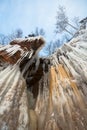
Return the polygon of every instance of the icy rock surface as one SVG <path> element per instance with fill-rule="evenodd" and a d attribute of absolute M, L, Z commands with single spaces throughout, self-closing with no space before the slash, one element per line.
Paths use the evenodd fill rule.
<path fill-rule="evenodd" d="M 23 57 L 22 62 L 23 63 L 17 64 L 16 63 L 18 60 L 11 64 L 12 63 L 10 58 L 5 59 L 7 58 L 4 57 L 5 53 L 1 47 L 0 56 L 1 57 L 0 61 L 4 63 L 8 62 L 9 64 L 5 69 L 1 69 L 0 74 L 0 130 L 87 130 L 87 31 L 83 30 L 82 32 L 79 32 L 79 35 L 71 40 L 70 42 L 65 44 L 60 48 L 52 55 L 47 58 L 44 58 L 40 59 L 35 57 L 36 53 L 29 58 L 31 59 Z M 16 43 L 18 49 L 20 45 L 22 50 L 23 49 L 25 56 L 28 52 L 26 50 L 30 51 L 29 50 L 29 48 L 25 49 L 24 50 L 24 45 L 22 41 L 25 41 L 26 46 L 28 44 L 26 40 L 19 40 L 19 42 L 15 41 L 11 45 L 15 48 Z M 9 50 L 8 53 L 13 54 L 16 52 L 10 50 L 10 46 L 5 50 Z M 33 43 L 32 49 L 35 53 L 35 48 L 36 48 Z M 34 44 L 36 40 L 35 37 L 33 42 Z M 22 51 L 19 48 L 20 52 Z M 39 43 L 41 43 L 40 40 Z M 12 57 L 12 55 L 9 56 Z"/>

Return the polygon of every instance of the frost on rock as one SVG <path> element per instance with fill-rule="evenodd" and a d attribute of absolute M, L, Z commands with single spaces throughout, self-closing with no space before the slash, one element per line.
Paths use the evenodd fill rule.
<path fill-rule="evenodd" d="M 23 130 L 25 128 L 27 130 L 28 130 L 29 117 L 28 116 L 28 105 L 26 89 L 26 85 L 25 81 L 22 76 L 21 74 L 18 66 L 12 67 L 13 66 L 8 66 L 7 68 L 0 73 L 0 129 L 3 130 L 10 130 L 15 129 L 13 130 L 19 129 Z"/>
<path fill-rule="evenodd" d="M 20 64 L 24 64 L 21 62 L 25 62 L 24 58 L 25 59 L 27 59 L 32 64 L 33 61 L 34 60 L 37 53 L 38 49 L 39 49 L 44 45 L 44 41 L 42 37 L 35 37 L 37 38 L 23 39 L 25 40 L 18 39 L 20 40 L 16 39 L 16 40 L 11 42 L 9 45 L 3 46 L 0 49 L 0 130 L 29 130 L 29 121 L 30 123 L 29 114 L 29 108 L 27 92 L 27 88 L 25 79 L 24 79 L 21 71 L 20 70 Z M 35 48 L 34 46 L 35 43 Z M 32 60 L 30 59 L 34 59 Z"/>
<path fill-rule="evenodd" d="M 11 43 L 7 47 L 5 46 L 0 48 L 0 64 L 5 65 L 3 69 L 1 67 L 0 74 L 0 129 L 3 130 L 9 129 L 7 130 L 87 130 L 87 31 L 83 29 L 83 33 L 79 32 L 81 34 L 74 38 L 68 43 L 65 44 L 60 48 L 53 54 L 47 58 L 37 58 L 38 50 L 42 47 L 44 43 L 42 39 L 38 38 L 26 39 L 19 40 L 17 39 Z M 14 54 L 16 58 L 18 50 L 20 52 L 19 57 L 14 63 L 12 59 L 10 59 L 14 57 Z M 17 48 L 17 53 L 15 49 L 10 48 Z M 18 60 L 21 59 L 21 62 Z"/>
<path fill-rule="evenodd" d="M 3 61 L 7 62 L 11 64 L 19 63 L 26 57 L 30 58 L 29 59 L 37 53 L 44 44 L 45 42 L 43 38 L 41 37 L 34 37 L 29 38 L 21 39 L 23 38 L 19 39 L 17 39 L 13 41 L 9 44 L 5 46 L 1 47 L 0 48 L 0 59 Z"/>

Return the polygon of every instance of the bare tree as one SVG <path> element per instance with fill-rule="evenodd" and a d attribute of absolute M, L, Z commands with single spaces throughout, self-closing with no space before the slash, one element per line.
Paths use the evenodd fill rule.
<path fill-rule="evenodd" d="M 20 28 L 15 30 L 15 34 L 16 38 L 22 38 L 23 34 L 23 32 Z"/>
<path fill-rule="evenodd" d="M 4 44 L 2 45 L 8 44 L 8 43 L 16 38 L 21 38 L 23 34 L 23 31 L 20 29 L 16 29 L 16 30 L 12 32 L 12 33 L 8 35 L 0 34 L 0 44 Z"/>
<path fill-rule="evenodd" d="M 79 21 L 80 21 L 79 17 L 74 17 L 73 20 L 74 25 L 78 28 L 80 27 Z"/>
<path fill-rule="evenodd" d="M 62 33 L 64 31 L 68 32 L 69 34 L 73 35 L 73 33 L 68 30 L 67 27 L 68 26 L 69 26 L 74 29 L 77 30 L 77 28 L 71 24 L 69 22 L 68 18 L 66 14 L 65 7 L 63 6 L 59 6 L 57 13 L 56 20 L 56 33 Z"/>
<path fill-rule="evenodd" d="M 36 36 L 42 35 L 43 37 L 45 34 L 45 32 L 43 28 L 40 28 L 40 29 L 37 27 L 36 26 L 35 32 L 34 32 Z"/>
<path fill-rule="evenodd" d="M 50 55 L 53 54 L 57 48 L 59 48 L 61 45 L 61 43 L 59 39 L 58 39 L 54 41 L 50 41 L 46 46 L 45 50 L 49 56 Z"/>
<path fill-rule="evenodd" d="M 28 37 L 32 37 L 42 35 L 40 36 L 45 36 L 45 32 L 43 28 L 40 28 L 40 30 L 37 26 L 34 32 L 30 32 L 32 33 L 28 35 Z M 26 36 L 25 38 L 27 38 Z"/>
<path fill-rule="evenodd" d="M 9 35 L 8 36 L 9 41 L 11 41 L 15 39 L 16 38 L 21 38 L 23 35 L 23 31 L 19 28 L 14 31 Z"/>
<path fill-rule="evenodd" d="M 9 41 L 8 36 L 3 35 L 5 34 L 0 34 L 0 44 L 4 45 L 8 43 Z"/>

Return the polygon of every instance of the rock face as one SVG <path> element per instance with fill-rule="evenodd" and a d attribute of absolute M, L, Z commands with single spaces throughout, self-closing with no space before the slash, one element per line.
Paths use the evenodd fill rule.
<path fill-rule="evenodd" d="M 39 43 L 37 39 L 37 44 L 35 44 L 36 38 L 33 39 L 33 45 L 27 46 L 28 43 L 24 44 L 24 40 L 14 41 L 10 44 L 11 48 L 10 52 L 12 55 L 12 49 L 16 44 L 22 48 L 24 52 L 23 59 L 20 54 L 18 59 L 13 62 L 11 58 L 12 56 L 11 54 L 9 58 L 4 58 L 10 54 L 6 54 L 6 50 L 2 49 L 3 47 L 0 48 L 1 69 L 0 76 L 0 130 L 87 130 L 87 30 L 82 30 L 77 37 L 72 39 L 70 42 L 65 44 L 54 53 L 54 54 L 47 58 L 36 58 L 36 53 L 40 47 L 44 44 L 44 40 L 39 38 Z M 29 46 L 33 49 L 33 54 L 29 59 L 28 53 L 30 56 L 30 52 Z M 27 49 L 24 49 L 26 44 Z M 36 49 L 35 45 L 38 45 Z M 30 39 L 28 41 L 30 44 Z M 19 62 L 21 58 L 21 62 Z M 3 70 L 3 66 L 5 66 L 4 68 Z"/>
<path fill-rule="evenodd" d="M 29 124 L 30 120 L 29 115 L 29 107 L 27 93 L 27 88 L 25 79 L 23 77 L 19 67 L 21 63 L 24 59 L 28 59 L 29 64 L 31 61 L 31 59 L 34 59 L 37 52 L 44 43 L 44 41 L 41 37 L 37 37 L 35 38 L 31 38 L 23 40 L 17 40 L 13 41 L 8 45 L 4 46 L 0 48 L 0 86 L 0 130 L 29 130 L 30 125 Z M 29 65 L 28 63 L 27 68 Z M 34 45 L 35 43 L 35 47 Z"/>
<path fill-rule="evenodd" d="M 9 66 L 5 69 L 6 70 L 1 71 L 0 76 L 0 130 L 16 130 L 16 129 L 20 130 L 24 130 L 24 127 L 27 130 L 28 130 L 29 126 L 28 128 L 29 121 L 28 110 L 28 106 L 26 86 L 25 80 L 23 78 L 21 74 L 18 66 L 13 66 L 15 67 Z"/>

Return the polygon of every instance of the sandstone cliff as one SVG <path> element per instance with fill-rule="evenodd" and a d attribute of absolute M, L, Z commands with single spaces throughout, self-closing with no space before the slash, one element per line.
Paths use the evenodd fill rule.
<path fill-rule="evenodd" d="M 37 58 L 36 54 L 40 48 L 44 45 L 44 40 L 41 38 L 22 39 L 16 40 L 12 42 L 8 45 L 0 48 L 0 130 L 87 130 L 87 31 L 83 30 L 79 32 L 77 37 L 73 38 L 70 42 L 65 44 L 60 48 L 52 55 L 47 58 Z"/>

